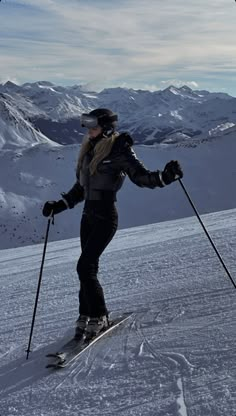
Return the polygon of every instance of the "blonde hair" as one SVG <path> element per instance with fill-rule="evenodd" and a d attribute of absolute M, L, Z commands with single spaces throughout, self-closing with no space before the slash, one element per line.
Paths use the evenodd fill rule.
<path fill-rule="evenodd" d="M 89 169 L 90 175 L 92 175 L 96 172 L 98 164 L 110 153 L 114 143 L 119 134 L 119 133 L 116 132 L 111 135 L 107 137 L 108 136 L 105 136 L 95 145 L 94 150 L 94 155 L 89 165 Z M 77 175 L 79 178 L 79 173 L 82 166 L 83 160 L 87 152 L 92 149 L 92 145 L 88 135 L 86 135 L 83 140 L 79 154 L 77 166 Z"/>

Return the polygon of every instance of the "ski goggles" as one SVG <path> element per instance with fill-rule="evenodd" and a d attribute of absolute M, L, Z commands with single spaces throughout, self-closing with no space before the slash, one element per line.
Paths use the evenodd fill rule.
<path fill-rule="evenodd" d="M 80 118 L 81 126 L 89 129 L 91 128 L 95 128 L 99 126 L 98 122 L 98 118 L 96 116 L 92 116 L 88 114 L 82 114 Z"/>
<path fill-rule="evenodd" d="M 91 128 L 95 128 L 101 126 L 101 127 L 107 125 L 111 124 L 113 122 L 117 121 L 118 119 L 117 115 L 115 114 L 111 116 L 106 116 L 106 115 L 98 117 L 84 113 L 83 113 L 80 118 L 81 126 L 89 129 Z"/>

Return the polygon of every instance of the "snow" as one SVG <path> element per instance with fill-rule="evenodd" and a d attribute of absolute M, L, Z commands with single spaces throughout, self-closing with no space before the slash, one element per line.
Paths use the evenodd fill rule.
<path fill-rule="evenodd" d="M 80 251 L 78 238 L 53 242 L 48 244 L 30 357 L 26 362 L 26 354 L 43 248 L 42 244 L 0 251 L 1 283 L 1 328 L 0 351 L 1 360 L 0 375 L 0 416 L 87 416 L 91 415 L 154 416 L 232 416 L 236 415 L 235 330 L 235 318 L 236 306 L 235 291 L 195 216 L 172 221 L 119 230 L 101 258 L 100 267 L 100 279 L 103 285 L 108 307 L 114 315 L 133 310 L 133 315 L 126 324 L 108 337 L 102 339 L 69 367 L 56 372 L 45 368 L 47 361 L 46 354 L 59 348 L 73 333 L 75 321 L 78 313 L 76 264 Z M 235 251 L 236 208 L 201 216 L 207 228 L 234 279 L 236 274 Z"/>
<path fill-rule="evenodd" d="M 220 132 L 231 128 L 235 126 L 235 124 L 233 123 L 223 123 L 223 124 L 216 126 L 213 130 L 212 128 L 209 132 L 209 136 L 218 135 L 219 133 Z"/>
<path fill-rule="evenodd" d="M 72 187 L 75 181 L 75 169 L 80 146 L 76 145 L 66 146 L 53 145 L 49 142 L 21 149 L 0 151 L 0 249 L 22 246 L 42 242 L 44 231 L 44 219 L 41 212 L 44 203 L 48 200 L 57 200 L 61 198 L 61 193 L 66 192 Z M 137 155 L 149 170 L 163 169 L 168 160 L 179 160 L 184 170 L 184 176 L 183 181 L 200 214 L 227 209 L 236 208 L 236 195 L 232 190 L 235 186 L 235 173 L 233 169 L 235 162 L 236 143 L 235 138 L 235 127 L 232 127 L 232 132 L 221 138 L 195 145 L 193 140 L 192 146 L 175 145 L 143 146 L 134 146 Z M 154 223 L 193 215 L 192 210 L 178 183 L 171 184 L 163 189 L 141 189 L 126 178 L 124 185 L 117 196 L 117 205 L 119 213 L 119 229 L 124 228 Z M 78 233 L 80 217 L 84 204 L 79 204 L 72 210 L 66 211 L 55 217 L 57 227 L 53 227 L 51 234 L 51 241 L 76 237 Z"/>
<path fill-rule="evenodd" d="M 154 93 L 123 88 L 104 89 L 101 93 L 84 92 L 82 86 L 61 87 L 45 81 L 18 86 L 10 82 L 0 86 L 0 230 L 0 248 L 7 248 L 41 242 L 43 237 L 43 219 L 41 215 L 42 206 L 46 200 L 59 199 L 61 192 L 67 192 L 72 186 L 75 180 L 75 168 L 82 137 L 78 119 L 80 114 L 98 106 L 107 106 L 118 111 L 121 129 L 130 130 L 136 143 L 153 146 L 133 146 L 138 156 L 150 170 L 162 169 L 170 159 L 178 159 L 183 167 L 188 189 L 201 212 L 208 212 L 236 207 L 235 194 L 231 192 L 235 184 L 235 172 L 231 170 L 235 163 L 234 157 L 236 149 L 235 134 L 235 99 L 225 94 L 194 91 L 185 86 L 180 88 L 171 87 Z M 120 214 L 119 227 L 123 228 L 191 215 L 188 206 L 175 183 L 161 191 L 140 190 L 127 179 L 124 186 L 118 196 L 118 205 Z M 64 213 L 56 219 L 61 225 L 57 232 L 52 232 L 53 240 L 74 237 L 77 233 L 79 217 L 83 208 L 80 204 L 70 215 Z M 62 146 L 49 139 L 33 126 L 32 121 L 37 119 L 52 124 L 47 133 L 51 132 L 53 137 L 61 143 L 76 143 L 71 145 Z M 198 103 L 200 94 L 203 98 Z"/>
<path fill-rule="evenodd" d="M 49 147 L 50 146 L 59 146 L 55 143 L 50 140 L 40 132 L 36 130 L 33 126 L 29 121 L 25 119 L 24 113 L 23 113 L 17 109 L 16 101 L 6 94 L 2 96 L 0 93 L 0 115 L 1 113 L 0 122 L 0 150 L 20 149 L 34 146 L 38 144 L 43 144 L 47 143 Z M 31 109 L 33 114 L 32 107 Z"/>
<path fill-rule="evenodd" d="M 171 116 L 177 119 L 182 120 L 183 117 L 179 115 L 177 110 L 173 111 L 171 111 L 170 114 Z"/>
<path fill-rule="evenodd" d="M 33 84 L 27 83 L 20 87 L 10 82 L 0 86 L 0 230 L 0 251 L 1 313 L 0 366 L 0 416 L 54 416 L 101 415 L 144 416 L 236 416 L 235 327 L 235 290 L 195 216 L 189 217 L 193 212 L 178 182 L 160 190 L 139 189 L 127 179 L 118 199 L 119 230 L 101 258 L 100 275 L 109 309 L 114 316 L 126 311 L 134 311 L 133 315 L 125 325 L 87 350 L 80 359 L 64 370 L 55 372 L 45 368 L 47 362 L 46 353 L 58 350 L 72 335 L 78 312 L 76 263 L 80 253 L 79 226 L 82 205 L 55 218 L 55 225 L 51 226 L 30 358 L 26 362 L 26 353 L 43 249 L 43 242 L 47 221 L 40 215 L 44 201 L 60 198 L 60 192 L 68 191 L 74 182 L 79 145 L 59 146 L 35 129 L 30 120 L 35 117 L 66 121 L 77 117 L 95 106 L 107 106 L 121 114 L 125 128 L 132 126 L 134 134 L 139 134 L 144 143 L 153 138 L 154 147 L 135 146 L 135 151 L 149 169 L 162 169 L 167 161 L 178 158 L 184 170 L 184 183 L 200 213 L 209 213 L 202 217 L 235 282 L 235 229 L 236 225 L 235 174 L 232 170 L 235 163 L 235 99 L 225 94 L 171 87 L 154 93 L 118 88 L 104 90 L 100 93 L 86 91 L 80 86 L 60 87 L 46 81 L 41 81 Z M 202 130 L 202 134 L 192 138 L 193 129 Z M 162 144 L 158 144 L 158 137 L 163 133 Z M 166 129 L 172 122 L 172 130 Z"/>
<path fill-rule="evenodd" d="M 187 133 L 190 138 L 194 136 L 198 139 L 209 137 L 219 134 L 221 125 L 227 130 L 231 125 L 236 123 L 235 108 L 235 98 L 223 93 L 203 91 L 195 91 L 186 86 L 179 88 L 171 86 L 163 90 L 153 92 L 123 88 L 107 88 L 100 92 L 89 91 L 85 86 L 58 86 L 46 81 L 41 81 L 33 83 L 27 83 L 19 86 L 9 82 L 0 86 L 0 98 L 8 96 L 13 107 L 24 114 L 27 120 L 33 120 L 34 126 L 40 129 L 47 136 L 61 144 L 68 144 L 75 143 L 75 138 L 73 126 L 76 122 L 79 131 L 79 118 L 81 113 L 89 111 L 97 107 L 103 107 L 110 108 L 119 114 L 119 128 L 131 132 L 136 142 L 143 143 L 148 139 L 152 139 L 156 131 L 162 131 L 163 141 L 166 133 L 178 129 Z M 153 139 L 158 143 L 161 135 Z M 2 129 L 0 124 L 0 134 Z"/>
<path fill-rule="evenodd" d="M 178 399 L 177 398 L 177 402 L 179 405 L 180 406 L 178 414 L 181 416 L 188 416 L 187 409 L 185 403 L 183 387 L 183 383 L 181 378 L 180 377 L 177 381 L 177 386 L 178 386 L 180 391 L 180 395 Z"/>

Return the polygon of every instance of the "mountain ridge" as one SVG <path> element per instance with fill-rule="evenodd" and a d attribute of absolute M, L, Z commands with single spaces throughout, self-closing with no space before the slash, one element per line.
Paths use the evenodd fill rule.
<path fill-rule="evenodd" d="M 171 86 L 163 92 L 138 91 L 119 88 L 103 90 L 102 94 L 85 92 L 81 86 L 71 86 L 70 90 L 76 91 L 78 104 L 78 94 L 82 97 L 79 105 L 74 107 L 79 111 L 89 111 L 93 105 L 108 106 L 113 103 L 114 110 L 118 112 L 123 130 L 129 131 L 135 139 L 134 150 L 149 170 L 163 169 L 168 160 L 179 160 L 184 170 L 184 180 L 200 212 L 205 213 L 236 207 L 236 200 L 232 190 L 235 184 L 234 157 L 236 150 L 235 134 L 236 130 L 234 106 L 236 99 L 226 95 L 198 92 L 194 92 L 188 87 L 177 88 Z M 70 100 L 64 100 L 70 92 L 63 87 L 58 87 L 45 81 L 36 84 L 24 84 L 24 90 L 30 90 L 27 94 L 19 93 L 19 89 L 12 93 L 16 86 L 12 83 L 7 85 L 4 91 L 0 88 L 0 249 L 38 243 L 44 239 L 45 220 L 40 213 L 45 200 L 60 199 L 61 192 L 67 192 L 72 186 L 75 180 L 75 168 L 83 133 L 78 116 L 62 121 L 52 120 L 45 111 L 52 105 L 52 111 L 56 111 L 58 105 L 61 112 L 65 108 L 69 109 Z M 118 195 L 119 227 L 124 228 L 179 218 L 193 214 L 177 183 L 163 189 L 152 191 L 143 188 L 142 192 L 127 179 L 122 190 Z M 75 208 L 56 217 L 56 226 L 51 229 L 50 237 L 52 241 L 78 236 L 82 204 Z M 51 140 L 41 131 L 52 129 L 57 140 Z M 40 128 L 32 121 L 36 117 L 44 128 Z M 156 95 L 161 106 L 155 108 Z M 208 134 L 203 134 L 201 129 L 203 125 Z M 162 121 L 157 124 L 158 117 Z M 201 118 L 201 126 L 197 123 Z M 40 96 L 41 104 L 37 101 Z M 175 97 L 171 101 L 168 97 Z"/>
<path fill-rule="evenodd" d="M 4 84 L 0 84 L 0 93 L 10 96 L 14 107 L 32 124 L 34 128 L 52 140 L 60 144 L 68 144 L 81 143 L 84 130 L 80 125 L 80 115 L 97 107 L 107 107 L 118 113 L 119 119 L 118 129 L 127 131 L 132 134 L 135 144 L 153 145 L 163 143 L 170 143 L 169 137 L 165 137 L 171 134 L 175 142 L 181 143 L 190 142 L 192 138 L 201 140 L 212 136 L 211 131 L 229 123 L 230 127 L 236 124 L 236 99 L 225 93 L 210 92 L 203 90 L 192 90 L 189 86 L 176 87 L 171 85 L 163 90 L 153 91 L 137 90 L 119 87 L 105 89 L 100 92 L 89 91 L 81 85 L 75 85 L 67 87 L 59 86 L 47 81 L 40 81 L 33 83 L 26 83 L 20 86 L 9 81 Z"/>

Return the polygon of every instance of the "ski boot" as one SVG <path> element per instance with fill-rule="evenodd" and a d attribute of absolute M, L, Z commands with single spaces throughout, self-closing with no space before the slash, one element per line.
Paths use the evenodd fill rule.
<path fill-rule="evenodd" d="M 91 317 L 88 323 L 86 331 L 86 340 L 89 340 L 95 337 L 101 332 L 108 328 L 109 325 L 108 318 L 105 314 L 104 316 L 98 317 Z"/>
<path fill-rule="evenodd" d="M 76 322 L 76 326 L 74 338 L 80 340 L 84 338 L 86 334 L 86 332 L 88 325 L 89 321 L 89 317 L 85 315 L 79 315 L 79 317 Z"/>

